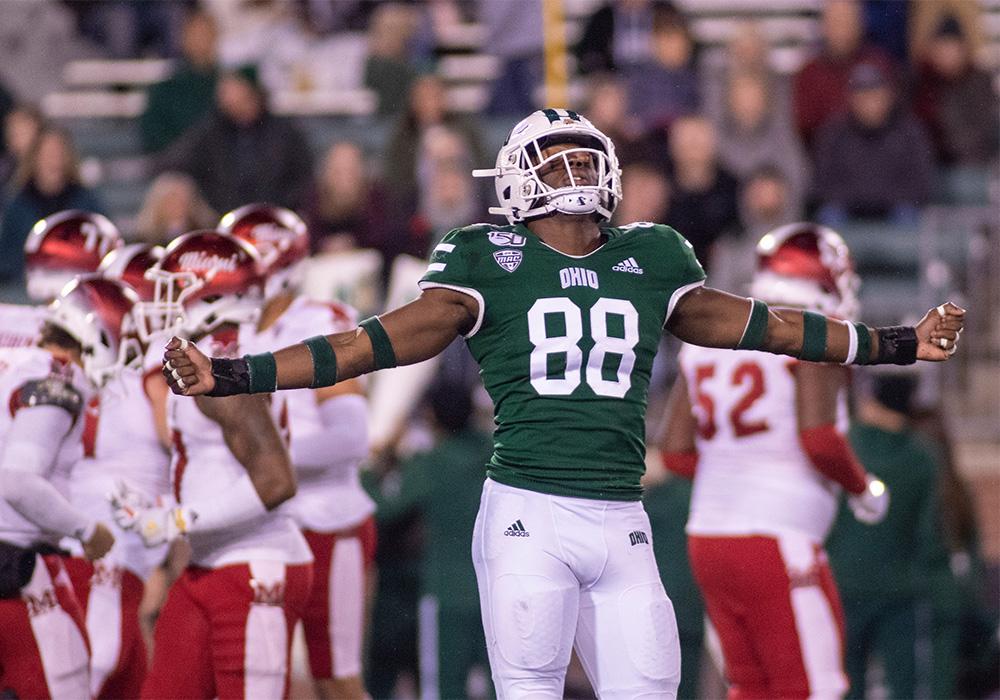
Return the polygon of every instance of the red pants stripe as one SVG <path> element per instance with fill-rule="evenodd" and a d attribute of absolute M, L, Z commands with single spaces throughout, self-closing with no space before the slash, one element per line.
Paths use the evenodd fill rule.
<path fill-rule="evenodd" d="M 139 623 L 139 609 L 145 584 L 132 572 L 117 566 L 109 566 L 100 561 L 95 564 L 81 558 L 65 558 L 64 563 L 77 597 L 83 607 L 88 635 L 92 649 L 91 666 L 91 692 L 96 699 L 138 697 L 147 671 L 147 650 Z"/>
<path fill-rule="evenodd" d="M 12 692 L 18 698 L 86 698 L 90 695 L 88 680 L 89 653 L 82 612 L 60 558 L 53 556 L 37 556 L 33 578 L 22 590 L 20 598 L 0 599 L 0 693 Z"/>
<path fill-rule="evenodd" d="M 725 537 L 688 536 L 688 545 L 693 572 L 703 593 L 708 614 L 720 638 L 732 700 L 825 697 L 841 697 L 848 687 L 843 668 L 844 614 L 823 549 L 803 537 L 791 536 L 774 537 L 764 536 Z"/>
<path fill-rule="evenodd" d="M 190 566 L 171 588 L 154 633 L 154 657 L 140 696 L 144 698 L 202 698 L 287 697 L 288 691 L 292 631 L 304 609 L 312 582 L 312 564 L 288 565 L 277 562 L 257 561 L 211 569 Z"/>
<path fill-rule="evenodd" d="M 360 675 L 366 586 L 365 578 L 374 560 L 376 541 L 375 522 L 373 516 L 357 527 L 350 530 L 331 533 L 303 531 L 314 556 L 314 580 L 308 604 L 302 619 L 312 677 L 318 679 L 345 678 Z"/>

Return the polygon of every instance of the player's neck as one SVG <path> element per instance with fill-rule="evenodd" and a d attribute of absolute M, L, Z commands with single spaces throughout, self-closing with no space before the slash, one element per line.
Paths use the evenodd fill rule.
<path fill-rule="evenodd" d="M 288 308 L 294 300 L 294 294 L 285 292 L 274 297 L 266 302 L 262 311 L 260 319 L 258 323 L 258 331 L 263 331 L 273 325 Z"/>
<path fill-rule="evenodd" d="M 551 247 L 565 254 L 577 256 L 585 255 L 599 248 L 604 242 L 600 229 L 597 223 L 587 216 L 556 213 L 556 214 L 529 222 L 526 225 L 538 238 Z"/>

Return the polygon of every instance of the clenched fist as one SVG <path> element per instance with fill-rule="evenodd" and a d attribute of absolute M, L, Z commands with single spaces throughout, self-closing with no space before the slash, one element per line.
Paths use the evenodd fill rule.
<path fill-rule="evenodd" d="M 165 347 L 162 370 L 170 388 L 176 394 L 190 396 L 200 395 L 211 391 L 216 384 L 212 372 L 211 359 L 199 350 L 193 342 L 173 336 Z"/>
<path fill-rule="evenodd" d="M 950 302 L 945 303 L 928 311 L 915 328 L 918 343 L 917 348 L 917 359 L 929 361 L 945 361 L 956 351 L 959 337 L 964 326 L 965 310 Z"/>

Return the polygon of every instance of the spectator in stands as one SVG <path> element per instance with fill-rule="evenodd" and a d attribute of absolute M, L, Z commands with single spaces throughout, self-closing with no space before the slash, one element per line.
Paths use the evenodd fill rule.
<path fill-rule="evenodd" d="M 6 190 L 21 163 L 26 156 L 44 122 L 44 118 L 40 111 L 30 105 L 17 105 L 7 112 L 3 120 L 3 147 L 0 151 L 0 190 Z"/>
<path fill-rule="evenodd" d="M 730 72 L 728 79 L 725 110 L 715 125 L 719 138 L 719 158 L 722 165 L 743 183 L 763 165 L 772 165 L 780 169 L 791 189 L 792 205 L 803 202 L 808 180 L 808 163 L 800 142 L 788 119 L 776 111 L 779 106 L 769 100 L 770 91 L 767 74 L 754 70 Z"/>
<path fill-rule="evenodd" d="M 914 98 L 915 111 L 927 127 L 933 139 L 937 163 L 948 166 L 984 166 L 995 160 L 1000 146 L 1000 116 L 997 109 L 997 95 L 991 74 L 975 66 L 972 44 L 967 38 L 958 19 L 946 14 L 922 48 L 922 52 L 917 58 L 919 65 Z"/>
<path fill-rule="evenodd" d="M 133 0 L 64 0 L 64 4 L 76 14 L 78 28 L 83 35 L 100 45 L 111 59 L 130 59 L 144 56 L 165 57 L 175 57 L 182 26 L 184 14 L 190 2 L 137 2 Z"/>
<path fill-rule="evenodd" d="M 341 252 L 360 247 L 382 249 L 390 233 L 385 223 L 385 194 L 382 187 L 366 172 L 363 152 L 357 144 L 346 141 L 339 141 L 332 144 L 324 156 L 319 172 L 308 197 L 304 212 L 310 236 L 312 251 L 318 253 Z"/>
<path fill-rule="evenodd" d="M 667 127 L 676 117 L 697 111 L 700 102 L 698 78 L 695 68 L 696 44 L 685 19 L 679 12 L 661 12 L 655 13 L 653 27 L 649 39 L 650 54 L 648 58 L 624 66 L 620 71 L 627 83 L 630 109 L 638 118 L 645 131 Z"/>
<path fill-rule="evenodd" d="M 383 117 L 402 113 L 407 105 L 407 96 L 417 75 L 408 58 L 408 43 L 416 27 L 416 19 L 412 9 L 399 3 L 386 3 L 379 5 L 372 16 L 368 32 L 368 55 L 364 71 L 364 86 L 374 91 L 377 97 L 377 114 Z"/>
<path fill-rule="evenodd" d="M 488 114 L 495 116 L 508 116 L 526 114 L 536 109 L 536 92 L 544 81 L 544 67 L 543 49 L 545 45 L 543 0 L 518 0 L 511 2 L 497 2 L 493 0 L 477 0 L 478 19 L 486 28 L 485 44 L 490 54 L 501 60 L 500 73 L 492 83 L 491 94 L 486 110 Z"/>
<path fill-rule="evenodd" d="M 764 234 L 786 224 L 801 220 L 802 212 L 801 202 L 794 201 L 791 184 L 781 169 L 772 164 L 765 163 L 750 173 L 741 185 L 739 210 L 742 227 L 739 235 L 722 237 L 716 241 L 713 251 L 713 263 L 712 284 L 717 288 L 736 294 L 748 294 L 756 266 L 756 244 Z"/>
<path fill-rule="evenodd" d="M 615 144 L 620 163 L 624 166 L 637 160 L 642 146 L 641 142 L 643 135 L 640 122 L 633 114 L 630 108 L 628 90 L 624 82 L 616 75 L 608 73 L 595 76 L 589 84 L 585 112 L 595 126 L 610 137 Z"/>
<path fill-rule="evenodd" d="M 860 63 L 852 70 L 850 82 L 849 111 L 826 124 L 818 133 L 814 155 L 814 195 L 820 206 L 818 217 L 821 222 L 831 226 L 839 225 L 849 218 L 865 218 L 909 224 L 916 220 L 918 207 L 929 198 L 933 175 L 932 146 L 922 125 L 898 100 L 889 76 L 875 63 Z"/>
<path fill-rule="evenodd" d="M 926 52 L 926 46 L 937 32 L 943 20 L 952 17 L 959 23 L 963 37 L 969 48 L 970 56 L 979 56 L 984 44 L 984 28 L 988 25 L 983 15 L 984 3 L 961 0 L 923 0 L 920 2 L 908 3 L 909 27 L 909 56 L 911 64 L 919 64 Z"/>
<path fill-rule="evenodd" d="M 698 258 L 706 269 L 711 267 L 711 252 L 714 242 L 721 236 L 739 231 L 738 198 L 739 185 L 736 178 L 722 167 L 718 159 L 716 130 L 705 117 L 693 115 L 678 118 L 670 128 L 668 137 L 672 190 L 666 223 L 685 232 L 685 236 L 692 245 Z"/>
<path fill-rule="evenodd" d="M 402 251 L 421 257 L 427 256 L 448 231 L 465 225 L 476 218 L 483 205 L 480 185 L 470 176 L 474 165 L 468 143 L 461 133 L 444 126 L 435 126 L 426 131 L 422 140 L 417 164 L 418 184 L 418 209 L 415 223 L 410 232 L 414 246 L 421 245 L 420 249 Z"/>
<path fill-rule="evenodd" d="M 621 226 L 636 222 L 654 222 L 667 220 L 670 203 L 671 185 L 663 171 L 643 162 L 623 166 L 622 179 L 622 188 L 630 194 L 627 198 L 623 198 L 615 212 L 615 226 Z"/>
<path fill-rule="evenodd" d="M 728 111 L 727 93 L 732 74 L 749 72 L 761 74 L 767 83 L 768 99 L 773 116 L 792 124 L 792 115 L 789 77 L 773 69 L 770 57 L 771 47 L 763 35 L 758 23 L 746 20 L 738 25 L 723 52 L 704 52 L 699 69 L 701 78 L 702 112 L 718 124 Z"/>
<path fill-rule="evenodd" d="M 160 152 L 211 110 L 218 75 L 216 58 L 217 34 L 216 24 L 211 16 L 203 12 L 195 12 L 188 17 L 184 25 L 182 36 L 182 58 L 179 66 L 169 78 L 152 86 L 148 91 L 146 108 L 140 119 L 140 127 L 143 149 L 150 153 Z"/>
<path fill-rule="evenodd" d="M 14 177 L 14 194 L 6 206 L 0 228 L 0 282 L 17 282 L 23 278 L 24 258 L 24 245 L 30 231 L 37 221 L 54 213 L 69 209 L 80 209 L 103 214 L 103 207 L 95 194 L 80 183 L 79 161 L 71 136 L 65 130 L 49 125 L 40 129 Z"/>
<path fill-rule="evenodd" d="M 216 88 L 216 107 L 213 113 L 194 126 L 165 152 L 159 163 L 159 171 L 176 170 L 191 174 L 208 202 L 217 211 L 229 211 L 249 202 L 264 201 L 295 209 L 303 203 L 312 172 L 312 156 L 304 135 L 289 120 L 273 115 L 267 108 L 265 95 L 258 81 L 256 67 L 244 66 L 221 75 Z"/>
<path fill-rule="evenodd" d="M 937 473 L 940 467 L 934 450 L 916 435 L 910 425 L 910 405 L 916 383 L 914 374 L 895 370 L 876 375 L 870 395 L 861 400 L 848 435 L 851 447 L 866 470 L 885 483 L 891 495 L 888 512 L 883 522 L 870 526 L 857 522 L 843 502 L 826 545 L 837 586 L 841 594 L 846 623 L 845 668 L 850 680 L 849 698 L 865 698 L 869 660 L 872 655 L 881 658 L 889 698 L 916 698 L 917 600 L 924 592 L 928 547 L 934 536 Z"/>
<path fill-rule="evenodd" d="M 662 15 L 675 15 L 677 11 L 672 2 L 661 0 L 621 0 L 603 4 L 587 19 L 580 39 L 574 49 L 580 74 L 587 74 L 595 72 L 614 71 L 648 60 L 652 55 L 651 36 L 655 21 Z"/>
<path fill-rule="evenodd" d="M 484 149 L 480 132 L 473 121 L 459 114 L 449 111 L 444 86 L 440 78 L 432 74 L 426 74 L 417 79 L 409 93 L 407 109 L 398 118 L 382 158 L 382 173 L 395 207 L 408 219 L 416 210 L 418 192 L 416 166 L 420 145 L 427 131 L 434 126 L 444 126 L 461 134 L 466 141 L 474 163 L 485 163 L 488 157 Z"/>
<path fill-rule="evenodd" d="M 155 178 L 148 189 L 141 208 L 136 217 L 135 239 L 154 245 L 165 245 L 177 236 L 193 230 L 214 228 L 219 215 L 205 202 L 192 178 L 186 174 L 175 172 L 165 172 Z"/>
<path fill-rule="evenodd" d="M 858 0 L 831 0 L 825 5 L 822 22 L 823 44 L 819 54 L 803 66 L 795 76 L 793 88 L 793 105 L 795 120 L 800 136 L 807 147 L 811 147 L 818 131 L 830 118 L 847 108 L 849 92 L 849 78 L 854 67 L 861 62 L 874 64 L 890 75 L 893 68 L 892 59 L 884 50 L 865 42 L 861 10 Z"/>

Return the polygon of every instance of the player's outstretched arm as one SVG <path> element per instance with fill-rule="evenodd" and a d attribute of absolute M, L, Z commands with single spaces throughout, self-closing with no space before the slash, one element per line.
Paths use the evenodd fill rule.
<path fill-rule="evenodd" d="M 872 328 L 860 323 L 852 323 L 797 309 L 780 308 L 770 309 L 764 303 L 702 286 L 689 292 L 678 301 L 666 327 L 682 341 L 702 346 L 741 349 L 756 349 L 812 361 L 864 364 L 909 364 L 916 360 L 946 361 L 955 351 L 957 341 L 964 324 L 965 310 L 949 302 L 928 311 L 916 326 Z"/>
<path fill-rule="evenodd" d="M 469 331 L 477 320 L 478 304 L 471 296 L 443 288 L 425 290 L 418 299 L 386 314 L 364 321 L 353 331 L 317 337 L 274 352 L 231 360 L 207 357 L 190 342 L 175 337 L 168 343 L 164 356 L 164 374 L 172 391 L 182 395 L 208 394 L 213 396 L 274 391 L 278 389 L 318 388 L 383 368 L 417 363 L 435 357 L 458 335 Z"/>

